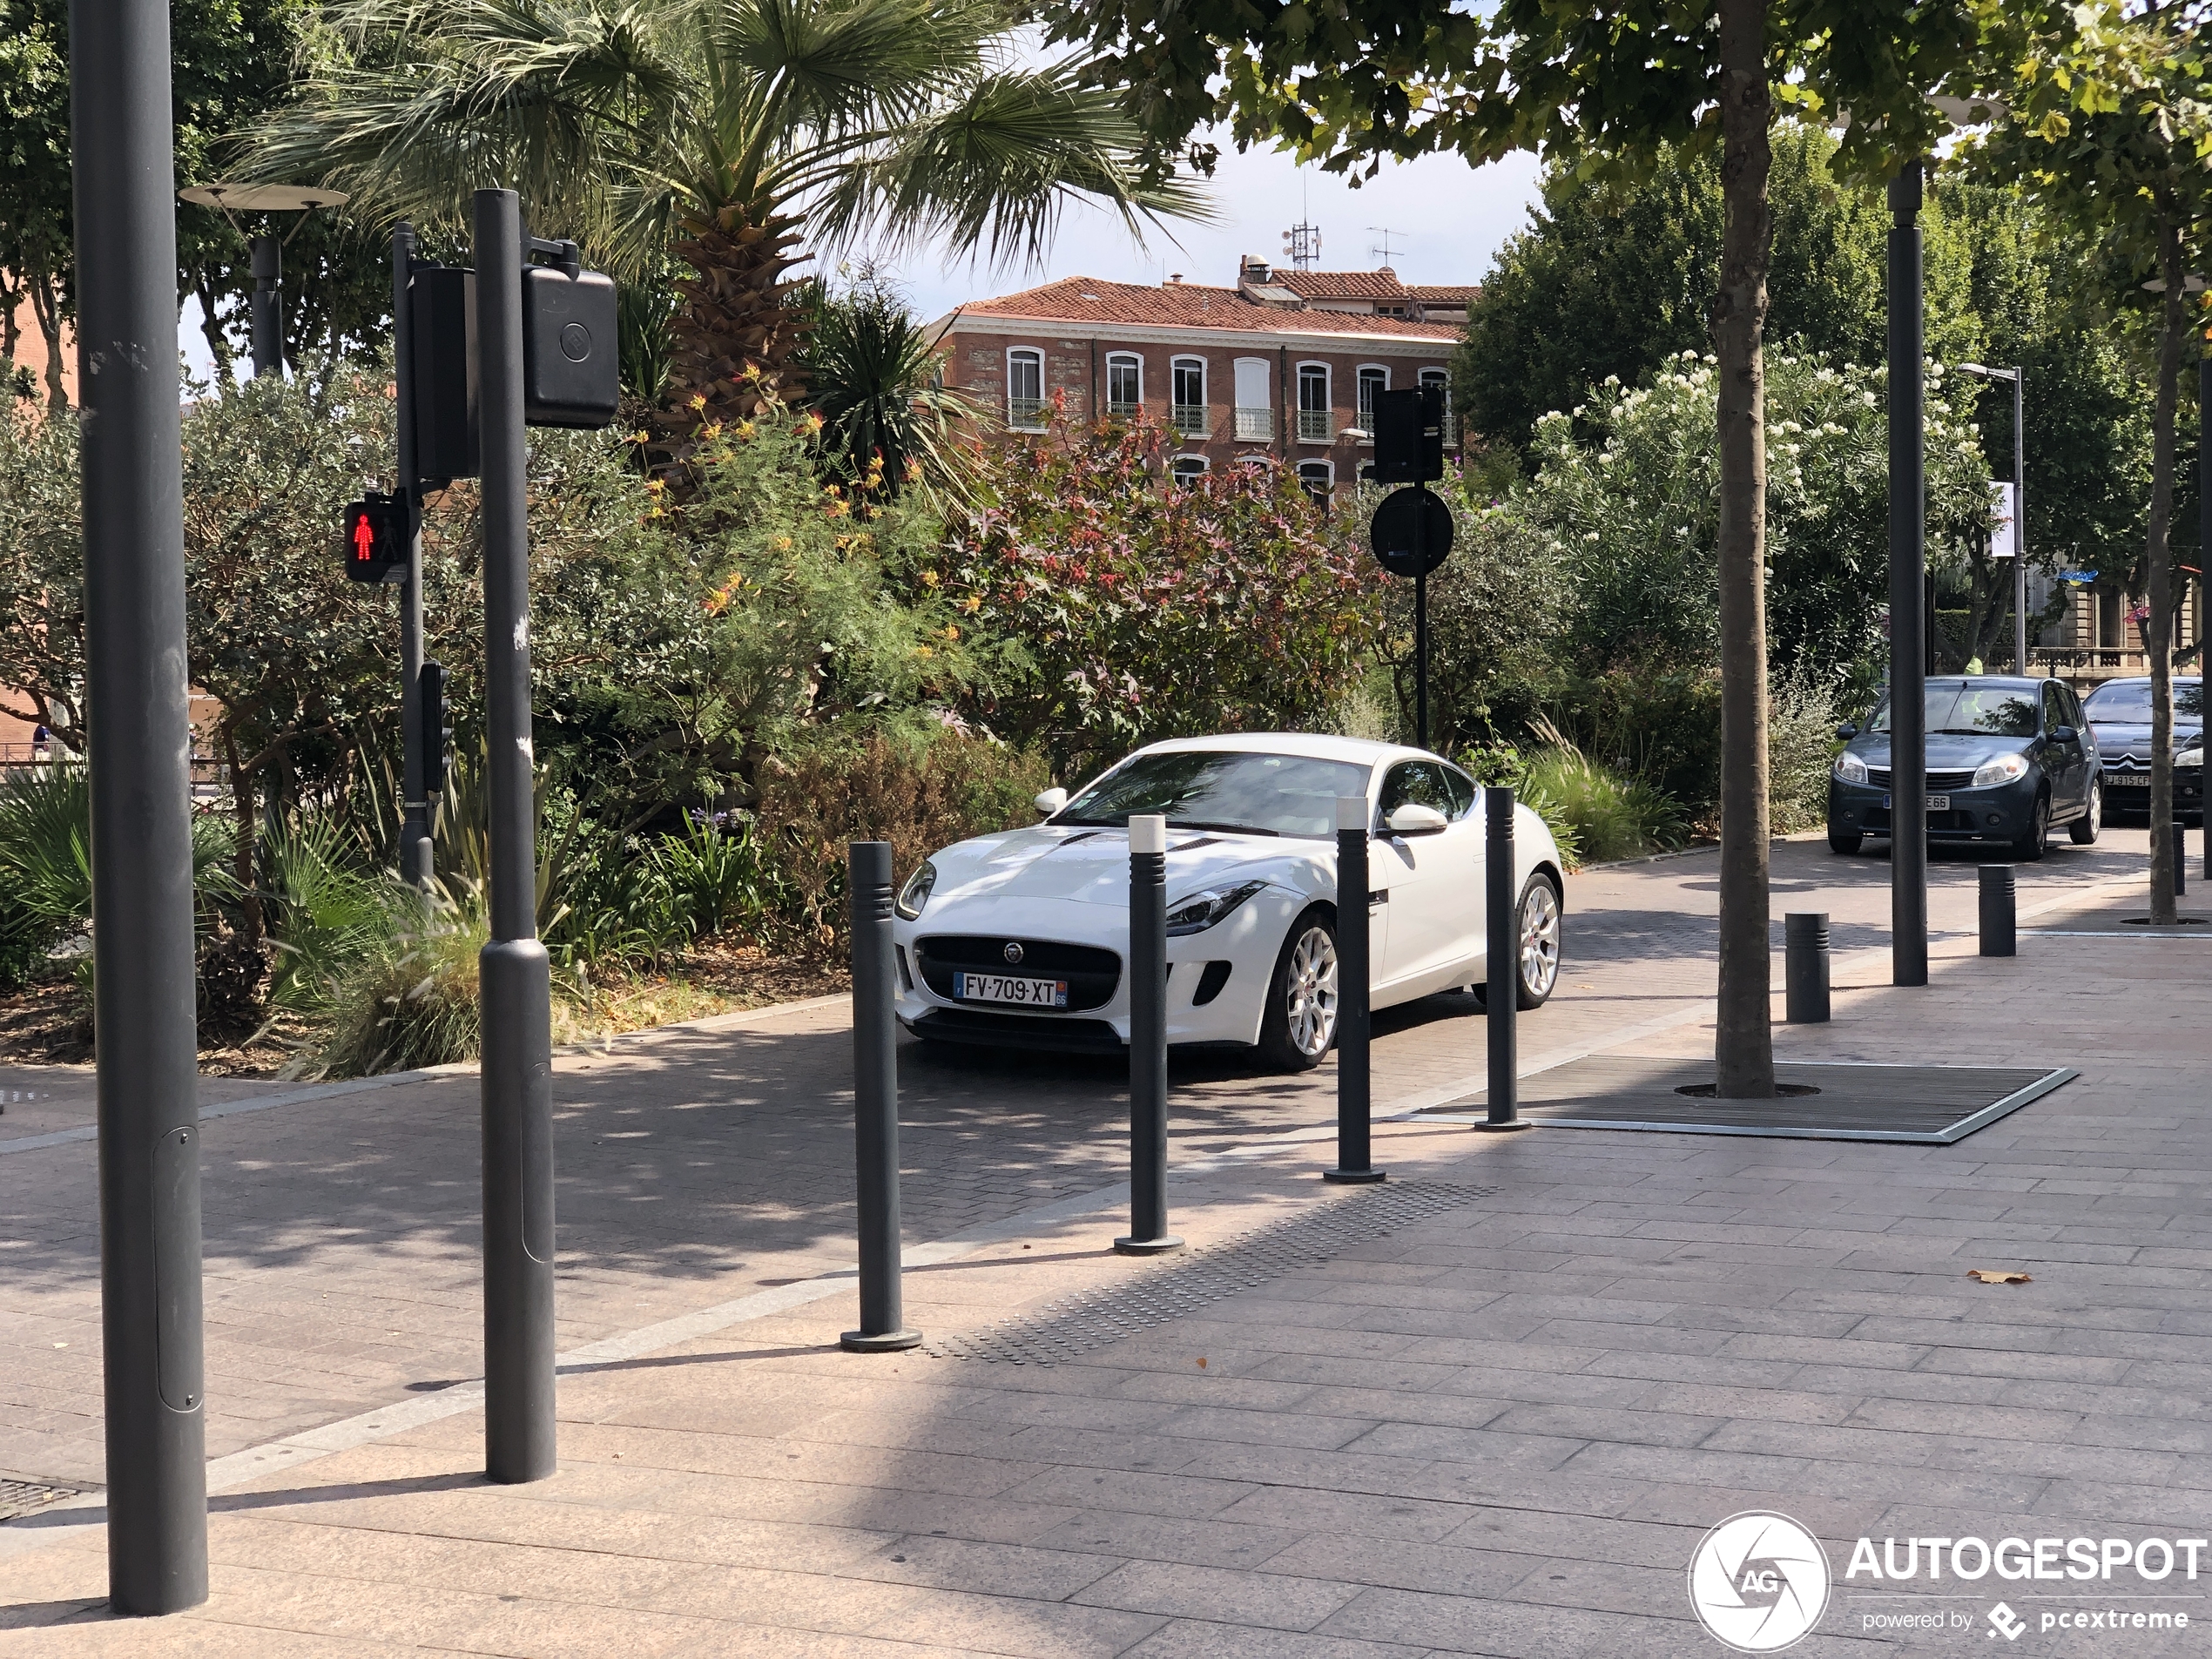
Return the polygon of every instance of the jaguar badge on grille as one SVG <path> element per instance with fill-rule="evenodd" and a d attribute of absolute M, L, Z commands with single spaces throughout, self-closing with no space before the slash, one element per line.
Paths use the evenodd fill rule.
<path fill-rule="evenodd" d="M 1002 954 L 1005 961 L 1010 964 L 1019 964 L 1023 961 L 1025 953 L 1022 946 L 1018 942 L 1008 941 L 1003 948 Z"/>

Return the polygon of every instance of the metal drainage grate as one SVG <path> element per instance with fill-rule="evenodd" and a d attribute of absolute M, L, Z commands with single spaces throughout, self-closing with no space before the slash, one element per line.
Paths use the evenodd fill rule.
<path fill-rule="evenodd" d="M 27 1515 L 54 1502 L 80 1495 L 80 1489 L 44 1483 L 0 1479 L 0 1521 Z"/>
<path fill-rule="evenodd" d="M 1350 1190 L 1316 1211 L 1191 1250 L 1120 1284 L 1086 1290 L 1057 1298 L 1032 1313 L 926 1342 L 921 1352 L 932 1357 L 1049 1365 L 1098 1349 L 1271 1281 L 1293 1270 L 1325 1262 L 1352 1247 L 1386 1236 L 1399 1229 L 1496 1193 L 1497 1187 L 1395 1182 Z"/>

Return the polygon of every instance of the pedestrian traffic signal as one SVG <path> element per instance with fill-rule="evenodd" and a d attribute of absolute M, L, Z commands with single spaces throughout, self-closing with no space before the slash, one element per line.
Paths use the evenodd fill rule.
<path fill-rule="evenodd" d="M 378 583 L 405 583 L 408 574 L 411 523 L 405 499 L 372 492 L 346 507 L 343 521 L 343 555 L 347 579 L 357 582 Z"/>

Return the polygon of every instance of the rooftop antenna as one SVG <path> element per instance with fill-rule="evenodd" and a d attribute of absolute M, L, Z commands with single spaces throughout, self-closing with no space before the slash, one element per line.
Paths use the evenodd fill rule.
<path fill-rule="evenodd" d="M 1321 246 L 1319 228 L 1310 221 L 1310 174 L 1308 167 L 1300 167 L 1301 186 L 1301 221 L 1284 234 L 1283 239 L 1285 254 L 1300 271 L 1311 268 L 1318 260 Z"/>
<path fill-rule="evenodd" d="M 1378 245 L 1371 246 L 1370 254 L 1387 266 L 1402 248 L 1393 249 L 1392 239 L 1401 234 L 1386 227 L 1369 226 L 1370 232 L 1381 239 Z"/>

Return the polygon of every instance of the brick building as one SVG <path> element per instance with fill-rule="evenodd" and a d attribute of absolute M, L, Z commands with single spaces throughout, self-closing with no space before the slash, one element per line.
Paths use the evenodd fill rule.
<path fill-rule="evenodd" d="M 1079 278 L 962 307 L 933 328 L 945 359 L 945 381 L 997 413 L 1012 432 L 1041 430 L 1056 398 L 1074 421 L 1145 414 L 1175 434 L 1173 468 L 1178 477 L 1246 462 L 1291 466 L 1317 495 L 1353 483 L 1371 449 L 1372 393 L 1430 382 L 1448 386 L 1448 367 L 1474 288 L 1406 287 L 1386 267 L 1369 273 L 1283 271 L 1247 255 L 1233 288 L 1187 283 L 1176 275 L 1157 287 Z"/>

